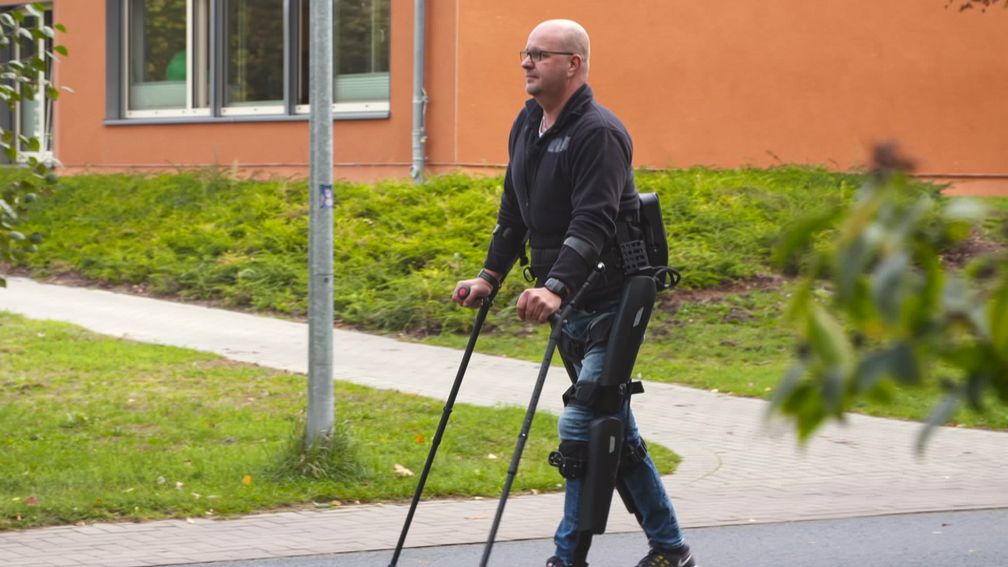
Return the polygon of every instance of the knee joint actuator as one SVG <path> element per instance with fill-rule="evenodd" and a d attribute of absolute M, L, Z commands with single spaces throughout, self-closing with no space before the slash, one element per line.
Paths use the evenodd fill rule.
<path fill-rule="evenodd" d="M 587 468 L 589 454 L 587 442 L 579 441 L 561 441 L 558 450 L 550 453 L 548 459 L 549 464 L 558 468 L 562 477 L 569 479 L 575 479 L 583 477 Z"/>

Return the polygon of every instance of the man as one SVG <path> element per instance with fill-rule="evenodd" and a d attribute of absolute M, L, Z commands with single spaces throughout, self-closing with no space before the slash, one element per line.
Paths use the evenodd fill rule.
<path fill-rule="evenodd" d="M 618 223 L 636 216 L 640 201 L 633 180 L 631 138 L 612 112 L 595 103 L 588 82 L 590 39 L 582 26 L 570 20 L 549 20 L 535 27 L 520 55 L 529 100 L 513 124 L 509 138 L 509 160 L 498 219 L 484 265 L 477 278 L 458 282 L 453 300 L 466 307 L 477 307 L 501 282 L 519 256 L 523 256 L 526 236 L 531 250 L 531 269 L 539 285 L 522 291 L 515 307 L 520 320 L 543 323 L 558 311 L 565 299 L 576 293 L 600 259 L 608 268 L 598 282 L 587 290 L 562 329 L 566 339 L 584 355 L 572 361 L 562 347 L 561 354 L 575 369 L 578 387 L 600 380 L 608 341 L 592 331 L 610 321 L 618 307 L 624 277 L 614 257 Z M 637 566 L 696 567 L 654 465 L 645 450 L 628 403 L 620 410 L 626 431 L 620 477 L 632 499 L 651 549 Z M 556 553 L 547 562 L 547 567 L 582 567 L 588 546 L 578 540 L 578 511 L 582 501 L 583 470 L 590 462 L 587 456 L 588 426 L 600 414 L 590 406 L 568 402 L 559 421 L 560 446 L 556 463 L 567 480 L 564 516 L 555 534 Z M 465 286 L 471 291 L 462 298 L 457 291 Z"/>

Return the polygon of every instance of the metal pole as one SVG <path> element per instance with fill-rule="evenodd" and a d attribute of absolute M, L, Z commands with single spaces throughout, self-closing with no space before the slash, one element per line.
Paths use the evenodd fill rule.
<path fill-rule="evenodd" d="M 426 157 L 425 152 L 426 139 L 425 124 L 425 117 L 426 105 L 428 100 L 424 87 L 425 41 L 425 0 L 414 0 L 414 30 L 413 37 L 414 41 L 413 52 L 413 119 L 412 142 L 412 160 L 411 175 L 415 182 L 422 181 Z"/>
<path fill-rule="evenodd" d="M 332 111 L 333 87 L 333 0 L 311 0 L 310 5 L 310 82 L 309 87 L 311 156 L 310 161 L 309 307 L 308 400 L 306 438 L 309 444 L 332 433 L 334 420 L 333 363 L 333 216 L 333 128 Z"/>

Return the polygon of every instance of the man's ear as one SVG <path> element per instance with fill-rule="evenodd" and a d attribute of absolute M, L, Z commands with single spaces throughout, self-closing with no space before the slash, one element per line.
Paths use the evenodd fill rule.
<path fill-rule="evenodd" d="M 569 74 L 571 76 L 576 76 L 579 72 L 583 65 L 583 61 L 582 56 L 578 54 L 575 54 L 570 57 Z"/>

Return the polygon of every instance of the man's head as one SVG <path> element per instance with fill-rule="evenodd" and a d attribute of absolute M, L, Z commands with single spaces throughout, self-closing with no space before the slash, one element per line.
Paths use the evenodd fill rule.
<path fill-rule="evenodd" d="M 564 103 L 571 94 L 587 82 L 589 64 L 590 42 L 587 32 L 580 24 L 570 20 L 548 20 L 537 25 L 530 34 L 524 51 L 521 65 L 525 72 L 526 82 L 526 91 L 545 106 Z"/>

